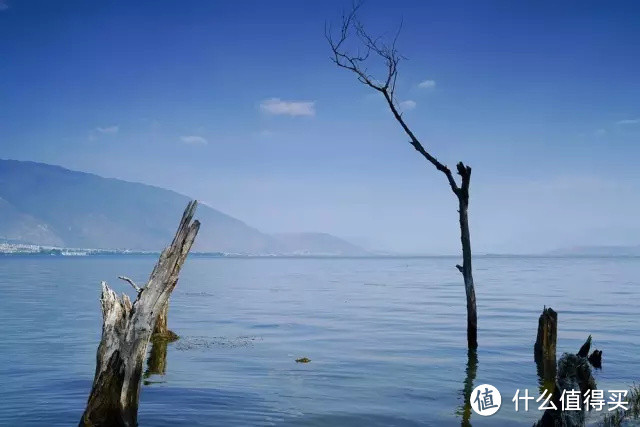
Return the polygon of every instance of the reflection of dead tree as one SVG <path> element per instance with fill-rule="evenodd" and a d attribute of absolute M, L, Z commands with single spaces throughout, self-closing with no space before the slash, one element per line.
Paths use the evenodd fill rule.
<path fill-rule="evenodd" d="M 395 95 L 396 83 L 398 75 L 398 65 L 403 58 L 396 48 L 396 42 L 399 34 L 398 30 L 390 45 L 383 42 L 380 37 L 375 38 L 368 34 L 356 15 L 360 5 L 356 5 L 348 15 L 344 15 L 338 37 L 335 37 L 330 28 L 325 29 L 325 34 L 332 50 L 331 60 L 339 67 L 355 73 L 359 82 L 382 94 L 394 117 L 408 137 L 410 143 L 427 161 L 444 174 L 453 193 L 457 196 L 463 261 L 461 265 L 456 266 L 463 276 L 467 303 L 467 337 L 469 350 L 477 348 L 477 310 L 472 268 L 470 235 L 468 219 L 469 189 L 472 168 L 460 162 L 456 165 L 456 169 L 461 178 L 460 184 L 457 183 L 451 170 L 428 151 L 424 147 L 409 127 L 399 110 Z M 383 62 L 386 75 L 382 80 L 375 79 L 368 71 L 366 64 L 372 55 Z M 351 35 L 355 35 L 355 40 L 358 46 L 356 53 L 350 53 L 347 47 Z"/>
<path fill-rule="evenodd" d="M 200 222 L 192 220 L 197 204 L 194 200 L 188 204 L 172 243 L 161 254 L 145 286 L 139 289 L 136 300 L 132 303 L 126 293 L 120 298 L 103 281 L 101 299 L 103 318 L 102 338 L 98 348 L 95 374 L 92 388 L 85 411 L 80 422 L 80 426 L 136 426 L 140 386 L 144 361 L 149 341 L 159 313 L 166 304 L 171 293 L 176 286 L 181 268 L 185 261 L 199 229 Z"/>
<path fill-rule="evenodd" d="M 464 401 L 463 405 L 459 409 L 458 414 L 462 416 L 461 427 L 470 427 L 471 425 L 470 421 L 472 409 L 471 402 L 471 397 L 476 377 L 478 362 L 477 350 L 473 349 L 469 349 L 467 355 L 468 356 L 466 368 L 466 374 L 464 382 L 464 386 L 462 393 Z"/>
<path fill-rule="evenodd" d="M 150 340 L 151 346 L 147 360 L 147 368 L 144 374 L 144 378 L 147 379 L 153 375 L 163 375 L 166 373 L 168 346 L 168 344 L 177 340 L 178 336 L 170 330 L 165 330 L 167 331 L 158 333 L 158 324 L 164 315 L 165 320 L 164 325 L 166 329 L 166 309 L 168 306 L 168 302 L 167 302 L 164 309 L 158 314 L 158 319 L 156 322 L 156 326 Z"/>
<path fill-rule="evenodd" d="M 153 375 L 164 375 L 166 372 L 168 340 L 159 339 L 152 339 L 151 346 L 147 360 L 147 369 L 144 374 L 145 379 L 150 377 Z"/>

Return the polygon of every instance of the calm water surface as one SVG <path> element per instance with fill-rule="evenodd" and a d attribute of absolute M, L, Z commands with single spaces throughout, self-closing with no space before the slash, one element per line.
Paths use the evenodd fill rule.
<path fill-rule="evenodd" d="M 453 258 L 363 259 L 231 259 L 189 258 L 171 300 L 170 327 L 183 338 L 169 345 L 163 374 L 149 374 L 141 393 L 139 420 L 141 426 L 252 425 L 301 426 L 380 426 L 467 425 L 464 408 L 464 385 L 490 383 L 502 392 L 503 406 L 496 415 L 484 418 L 471 414 L 470 425 L 530 425 L 542 414 L 536 410 L 515 412 L 511 400 L 516 389 L 528 388 L 532 395 L 538 396 L 538 380 L 532 354 L 538 317 L 545 304 L 559 311 L 558 352 L 575 352 L 591 333 L 596 347 L 604 350 L 603 369 L 595 374 L 600 389 L 625 388 L 638 379 L 640 329 L 638 323 L 640 258 L 478 258 L 474 263 L 479 316 L 479 349 L 475 360 L 467 355 L 464 289 Z M 152 257 L 63 258 L 32 257 L 0 257 L 0 425 L 77 425 L 91 386 L 101 325 L 99 302 L 100 280 L 107 280 L 115 290 L 131 293 L 128 285 L 115 278 L 124 274 L 143 284 L 156 260 Z M 311 358 L 311 364 L 294 363 L 299 357 Z"/>

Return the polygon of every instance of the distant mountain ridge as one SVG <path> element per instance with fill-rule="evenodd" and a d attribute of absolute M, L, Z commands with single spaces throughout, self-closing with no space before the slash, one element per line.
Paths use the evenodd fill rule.
<path fill-rule="evenodd" d="M 170 190 L 138 183 L 133 183 L 41 163 L 10 160 L 0 160 L 0 241 L 60 247 L 156 251 L 169 244 L 183 210 L 190 198 Z M 194 251 L 257 255 L 278 254 L 300 254 L 359 255 L 367 251 L 334 236 L 318 233 L 297 233 L 298 239 L 292 239 L 290 235 L 274 236 L 260 231 L 205 204 L 200 204 L 197 215 L 202 225 Z"/>
<path fill-rule="evenodd" d="M 640 256 L 640 245 L 624 246 L 604 245 L 602 246 L 583 246 L 561 249 L 556 250 L 550 253 L 552 255 L 563 255 L 567 256 L 571 255 L 578 256 Z"/>
<path fill-rule="evenodd" d="M 334 254 L 343 255 L 366 255 L 367 251 L 358 246 L 329 234 L 325 233 L 315 233 L 307 232 L 305 233 L 285 233 L 275 234 L 274 236 L 279 242 L 281 251 L 287 253 L 297 255 L 330 255 Z"/>

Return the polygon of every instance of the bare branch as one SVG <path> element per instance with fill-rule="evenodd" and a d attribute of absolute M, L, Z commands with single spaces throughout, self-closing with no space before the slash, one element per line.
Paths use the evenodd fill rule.
<path fill-rule="evenodd" d="M 361 4 L 356 3 L 349 14 L 343 16 L 339 40 L 334 40 L 330 26 L 325 25 L 325 36 L 329 43 L 333 54 L 330 59 L 339 67 L 349 70 L 356 74 L 360 82 L 383 94 L 395 118 L 409 137 L 411 145 L 429 162 L 445 175 L 452 190 L 458 197 L 461 193 L 461 189 L 456 182 L 450 169 L 427 151 L 410 129 L 396 106 L 395 93 L 399 63 L 404 58 L 398 51 L 396 46 L 402 27 L 401 23 L 390 45 L 384 43 L 381 36 L 374 39 L 365 29 L 364 25 L 357 19 L 357 12 Z M 368 73 L 366 63 L 372 52 L 385 63 L 386 75 L 384 79 L 378 80 Z M 355 33 L 360 45 L 366 49 L 366 53 L 362 55 L 351 55 L 345 47 L 351 33 Z M 464 186 L 464 175 L 462 181 Z"/>
<path fill-rule="evenodd" d="M 334 40 L 330 26 L 325 25 L 325 36 L 332 50 L 332 56 L 330 59 L 338 66 L 349 70 L 353 72 L 357 75 L 360 82 L 378 91 L 382 91 L 383 86 L 379 85 L 372 76 L 368 74 L 364 63 L 369 57 L 372 50 L 378 53 L 375 43 L 362 43 L 366 49 L 366 53 L 362 54 L 358 51 L 357 55 L 350 54 L 343 46 L 347 41 L 351 32 L 357 29 L 359 25 L 356 20 L 356 14 L 361 4 L 356 2 L 349 14 L 343 14 L 342 19 L 342 23 L 339 34 L 340 36 L 338 40 Z"/>
<path fill-rule="evenodd" d="M 141 288 L 137 285 L 135 283 L 133 280 L 125 276 L 118 276 L 118 278 L 130 284 L 136 291 L 139 295 L 143 290 L 143 288 Z"/>
<path fill-rule="evenodd" d="M 426 159 L 436 167 L 436 169 L 444 173 L 453 192 L 457 195 L 459 195 L 460 189 L 457 184 L 450 169 L 445 165 L 440 162 L 426 150 L 415 136 L 406 123 L 397 109 L 389 94 L 385 92 L 384 95 L 391 110 L 397 120 L 405 132 L 410 138 L 410 142 L 415 149 Z"/>

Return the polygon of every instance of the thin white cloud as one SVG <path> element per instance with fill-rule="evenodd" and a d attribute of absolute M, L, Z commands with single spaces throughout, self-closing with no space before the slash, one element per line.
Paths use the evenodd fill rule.
<path fill-rule="evenodd" d="M 258 132 L 258 136 L 266 138 L 270 137 L 274 135 L 274 132 L 270 130 L 266 129 L 264 129 Z"/>
<path fill-rule="evenodd" d="M 119 127 L 118 125 L 114 125 L 112 126 L 102 127 L 98 127 L 97 126 L 96 131 L 103 134 L 115 134 L 119 132 Z"/>
<path fill-rule="evenodd" d="M 431 89 L 435 88 L 436 84 L 435 80 L 424 80 L 418 84 L 418 87 L 424 89 Z"/>
<path fill-rule="evenodd" d="M 187 144 L 202 145 L 207 144 L 207 140 L 204 137 L 195 135 L 191 135 L 187 136 L 181 136 L 180 139 L 182 142 Z"/>
<path fill-rule="evenodd" d="M 640 118 L 636 119 L 631 119 L 621 120 L 615 123 L 618 125 L 627 125 L 640 124 Z"/>
<path fill-rule="evenodd" d="M 603 136 L 607 134 L 607 130 L 602 128 L 600 129 L 598 129 L 594 132 L 595 136 L 599 136 L 597 137 Z"/>
<path fill-rule="evenodd" d="M 260 109 L 264 112 L 269 114 L 278 115 L 301 116 L 315 116 L 315 101 L 285 101 L 278 98 L 271 98 L 260 102 Z"/>
<path fill-rule="evenodd" d="M 9 5 L 5 2 L 6 1 L 0 0 L 0 11 L 3 11 L 9 9 Z"/>
<path fill-rule="evenodd" d="M 415 101 L 411 100 L 407 100 L 400 102 L 399 105 L 401 109 L 407 111 L 412 110 L 416 108 L 417 104 Z"/>

